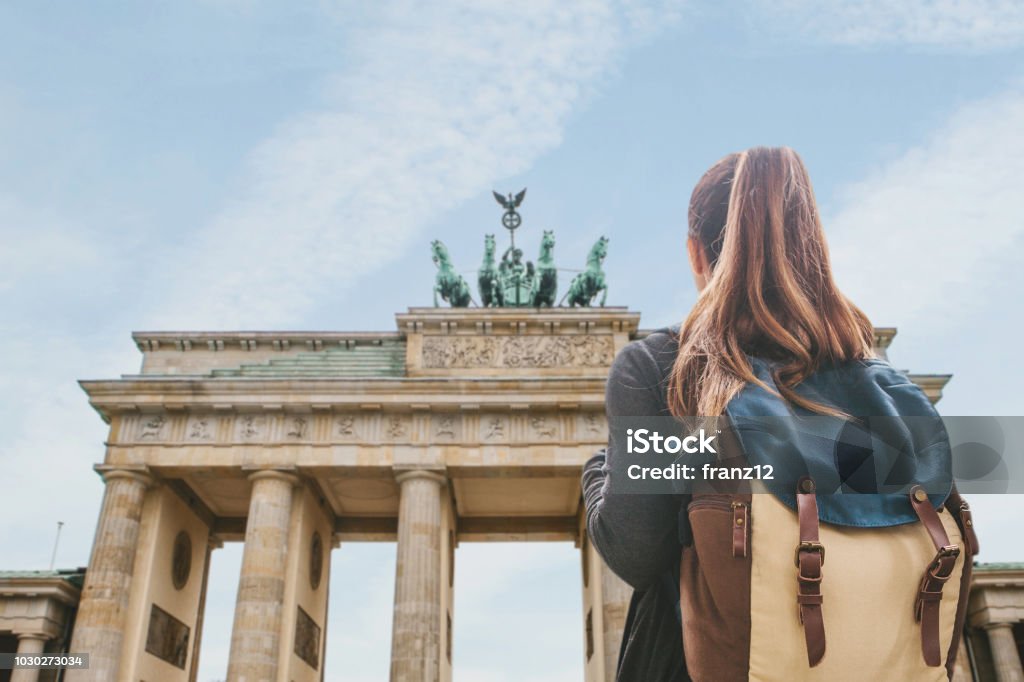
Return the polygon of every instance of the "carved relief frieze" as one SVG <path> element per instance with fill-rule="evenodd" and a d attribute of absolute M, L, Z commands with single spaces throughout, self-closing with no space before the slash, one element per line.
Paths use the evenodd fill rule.
<path fill-rule="evenodd" d="M 137 431 L 138 440 L 143 441 L 152 440 L 157 441 L 165 439 L 168 428 L 168 419 L 163 415 L 144 415 L 140 418 L 138 432 Z"/>
<path fill-rule="evenodd" d="M 539 368 L 562 367 L 601 367 L 610 365 L 614 355 L 613 338 L 609 335 L 510 336 L 440 336 L 427 335 L 423 339 L 422 364 L 423 368 Z"/>
<path fill-rule="evenodd" d="M 321 628 L 316 622 L 301 606 L 297 606 L 297 613 L 293 651 L 299 658 L 316 671 L 319 667 L 319 661 Z"/>
<path fill-rule="evenodd" d="M 607 437 L 606 419 L 603 414 L 596 412 L 585 412 L 580 414 L 578 434 L 582 438 L 586 440 L 602 440 Z"/>
<path fill-rule="evenodd" d="M 529 421 L 531 440 L 549 440 L 553 439 L 557 436 L 558 422 L 558 418 L 542 414 L 530 416 Z"/>
<path fill-rule="evenodd" d="M 231 443 L 246 444 L 355 444 L 368 446 L 394 444 L 469 444 L 492 445 L 540 443 L 560 443 L 564 441 L 599 442 L 608 436 L 605 415 L 593 409 L 581 410 L 575 405 L 546 409 L 523 404 L 491 406 L 483 411 L 437 411 L 415 404 L 412 411 L 392 412 L 382 410 L 376 406 L 351 412 L 333 412 L 329 410 L 298 412 L 278 408 L 268 411 L 232 413 L 183 412 L 177 415 L 136 413 L 125 417 L 118 429 L 125 436 L 122 442 L 142 445 L 183 446 L 221 445 Z"/>
<path fill-rule="evenodd" d="M 210 442 L 215 440 L 216 436 L 216 419 L 208 415 L 194 415 L 188 418 L 186 426 L 185 437 L 186 441 L 193 442 Z"/>
<path fill-rule="evenodd" d="M 410 418 L 406 415 L 388 415 L 384 417 L 384 433 L 386 438 L 390 440 L 403 440 L 408 439 L 410 432 Z"/>
<path fill-rule="evenodd" d="M 480 439 L 484 444 L 499 443 L 507 442 L 509 435 L 510 428 L 508 416 L 503 415 L 482 415 L 480 422 Z"/>
<path fill-rule="evenodd" d="M 431 436 L 432 440 L 444 442 L 449 441 L 455 441 L 461 438 L 461 421 L 456 415 L 448 414 L 440 414 L 434 416 Z"/>
<path fill-rule="evenodd" d="M 155 604 L 152 603 L 145 647 L 147 652 L 174 666 L 185 670 L 189 646 L 190 627 Z"/>
<path fill-rule="evenodd" d="M 357 427 L 357 416 L 353 415 L 340 415 L 334 419 L 332 437 L 344 441 L 355 440 L 359 438 L 359 430 Z"/>
<path fill-rule="evenodd" d="M 260 415 L 240 415 L 236 420 L 235 428 L 236 440 L 251 442 L 263 439 L 267 433 L 267 417 Z"/>
<path fill-rule="evenodd" d="M 302 415 L 288 415 L 284 417 L 284 427 L 283 429 L 284 439 L 289 441 L 300 440 L 308 440 L 310 432 L 310 418 Z"/>

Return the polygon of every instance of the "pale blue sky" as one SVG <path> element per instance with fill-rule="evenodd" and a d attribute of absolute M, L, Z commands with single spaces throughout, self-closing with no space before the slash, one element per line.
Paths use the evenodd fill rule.
<path fill-rule="evenodd" d="M 500 230 L 491 192 L 529 188 L 520 240 L 533 254 L 542 229 L 556 230 L 558 265 L 578 268 L 594 238 L 609 235 L 609 303 L 631 306 L 649 328 L 681 319 L 695 298 L 682 251 L 686 201 L 700 173 L 723 154 L 757 144 L 790 144 L 805 157 L 816 185 L 841 286 L 880 324 L 900 327 L 890 356 L 900 368 L 955 374 L 940 408 L 947 414 L 1024 414 L 1016 340 L 1021 336 L 1024 241 L 1024 8 L 1017 2 L 743 0 L 735 3 L 612 0 L 497 2 L 268 3 L 256 0 L 208 0 L 201 2 L 6 3 L 0 7 L 0 266 L 0 455 L 8 467 L 0 501 L 3 568 L 45 568 L 56 520 L 66 521 L 59 565 L 86 562 L 103 487 L 90 467 L 102 457 L 103 427 L 74 381 L 133 373 L 140 359 L 128 336 L 133 329 L 392 329 L 394 312 L 431 302 L 430 238 L 442 238 L 463 271 L 477 267 L 484 233 Z M 578 562 L 570 545 L 464 545 L 459 550 L 454 669 L 461 682 L 579 679 L 582 659 Z M 334 553 L 327 679 L 378 680 L 386 678 L 394 549 L 389 545 L 345 546 Z M 223 678 L 240 547 L 230 545 L 215 555 L 201 681 Z M 1024 559 L 1008 522 L 1024 509 L 1019 499 L 977 499 L 986 561 Z"/>

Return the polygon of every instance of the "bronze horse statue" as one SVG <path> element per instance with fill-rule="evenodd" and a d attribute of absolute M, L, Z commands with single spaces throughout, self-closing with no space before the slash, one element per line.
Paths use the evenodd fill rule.
<path fill-rule="evenodd" d="M 504 302 L 503 292 L 495 255 L 496 251 L 495 235 L 486 235 L 483 262 L 478 272 L 478 290 L 480 297 L 480 306 L 485 307 L 501 307 Z"/>
<path fill-rule="evenodd" d="M 534 307 L 554 307 L 557 291 L 557 270 L 554 263 L 553 252 L 555 240 L 553 231 L 545 230 L 542 237 L 540 252 L 536 266 L 536 274 L 533 302 Z"/>
<path fill-rule="evenodd" d="M 438 267 L 434 289 L 434 303 L 435 307 L 439 306 L 438 295 L 453 307 L 467 307 L 472 300 L 469 286 L 463 277 L 456 272 L 453 266 L 447 249 L 443 243 L 435 239 L 431 244 L 434 262 Z"/>
<path fill-rule="evenodd" d="M 595 296 L 601 291 L 602 295 L 599 305 L 604 307 L 607 296 L 607 286 L 602 268 L 603 261 L 607 254 L 608 238 L 603 236 L 594 245 L 588 254 L 586 269 L 577 275 L 572 281 L 566 295 L 569 307 L 580 306 L 586 307 L 590 306 Z"/>

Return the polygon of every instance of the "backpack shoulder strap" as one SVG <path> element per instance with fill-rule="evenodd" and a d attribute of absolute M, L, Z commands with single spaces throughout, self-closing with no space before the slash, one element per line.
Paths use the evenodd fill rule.
<path fill-rule="evenodd" d="M 951 545 L 945 529 L 925 490 L 920 486 L 914 486 L 909 493 L 911 503 L 921 522 L 929 533 L 937 553 L 923 575 L 915 605 L 915 618 L 921 624 L 922 652 L 927 665 L 936 667 L 942 665 L 942 654 L 940 649 L 939 608 L 943 588 L 953 572 L 960 550 L 959 545 Z"/>
<path fill-rule="evenodd" d="M 826 644 L 822 609 L 823 597 L 821 593 L 822 569 L 824 562 L 825 550 L 819 539 L 819 520 L 814 481 L 808 477 L 804 477 L 799 481 L 796 498 L 799 529 L 799 543 L 796 550 L 795 562 L 798 569 L 798 583 L 797 600 L 799 617 L 804 630 L 809 664 L 813 668 L 824 658 Z"/>

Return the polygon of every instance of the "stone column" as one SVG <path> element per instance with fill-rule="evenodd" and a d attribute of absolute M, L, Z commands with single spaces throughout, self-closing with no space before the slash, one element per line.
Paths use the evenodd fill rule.
<path fill-rule="evenodd" d="M 193 653 L 189 678 L 189 682 L 196 682 L 197 678 L 201 649 L 202 633 L 204 620 L 209 574 L 213 550 L 221 548 L 224 542 L 212 534 L 208 536 L 199 603 L 197 613 L 195 629 L 193 635 Z"/>
<path fill-rule="evenodd" d="M 1024 682 L 1024 671 L 1012 628 L 1014 623 L 1004 622 L 988 624 L 985 628 L 988 635 L 997 682 Z"/>
<path fill-rule="evenodd" d="M 274 470 L 263 470 L 249 475 L 252 487 L 229 658 L 227 679 L 248 682 L 273 682 L 277 679 L 288 547 L 288 536 L 294 487 L 299 483 L 297 476 Z"/>
<path fill-rule="evenodd" d="M 18 647 L 17 654 L 30 656 L 42 654 L 45 648 L 45 645 L 49 638 L 45 635 L 37 633 L 18 633 Z M 36 682 L 39 678 L 40 669 L 36 668 L 16 668 L 11 672 L 10 682 Z"/>
<path fill-rule="evenodd" d="M 101 471 L 106 487 L 91 557 L 85 579 L 70 652 L 90 654 L 90 669 L 68 669 L 66 678 L 69 682 L 97 682 L 118 679 L 122 653 L 123 632 L 125 627 L 143 503 L 146 491 L 153 481 L 147 474 L 140 470 L 112 469 Z"/>
<path fill-rule="evenodd" d="M 393 623 L 391 682 L 438 682 L 440 674 L 441 635 L 440 631 L 442 492 L 446 479 L 435 471 L 411 470 L 399 473 L 396 478 L 400 485 L 400 496 Z"/>
<path fill-rule="evenodd" d="M 608 682 L 615 682 L 618 660 L 632 588 L 622 580 L 605 565 L 604 561 L 600 561 L 601 571 L 601 602 L 603 631 L 604 669 L 604 679 Z"/>

